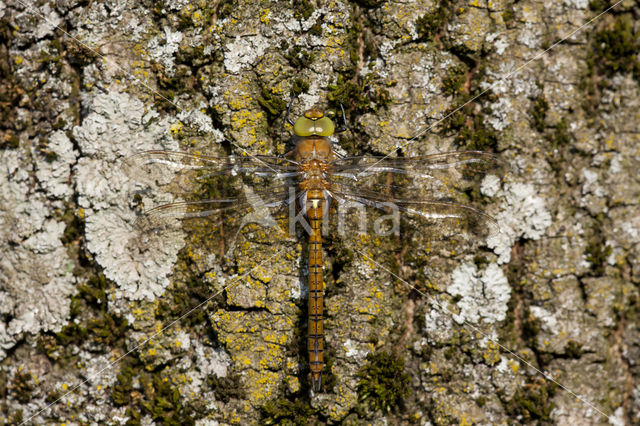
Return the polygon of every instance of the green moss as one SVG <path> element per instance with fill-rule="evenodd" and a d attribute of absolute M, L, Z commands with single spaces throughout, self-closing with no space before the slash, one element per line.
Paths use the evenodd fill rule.
<path fill-rule="evenodd" d="M 123 338 L 128 326 L 128 322 L 124 317 L 109 313 L 100 318 L 89 320 L 87 326 L 87 330 L 91 338 L 94 343 L 109 346 L 113 345 Z"/>
<path fill-rule="evenodd" d="M 380 410 L 384 412 L 389 412 L 398 408 L 402 403 L 403 399 L 409 395 L 409 388 L 410 376 L 404 373 L 404 359 L 385 352 L 379 352 L 374 354 L 369 354 L 367 358 L 367 364 L 356 374 L 359 379 L 358 386 L 358 394 L 360 401 L 374 411 Z"/>
<path fill-rule="evenodd" d="M 103 273 L 99 273 L 92 276 L 84 283 L 78 286 L 78 296 L 85 300 L 88 304 L 106 311 L 107 305 L 106 306 L 107 298 L 106 291 L 109 287 L 107 280 Z"/>
<path fill-rule="evenodd" d="M 6 401 L 7 393 L 8 393 L 7 384 L 7 375 L 5 371 L 1 369 L 0 370 L 0 401 Z"/>
<path fill-rule="evenodd" d="M 83 242 L 82 238 L 84 234 L 84 222 L 76 213 L 76 209 L 72 206 L 67 205 L 64 211 L 61 215 L 57 215 L 57 219 L 65 223 L 65 227 L 61 241 L 68 251 L 71 258 L 78 258 L 77 246 L 78 246 Z"/>
<path fill-rule="evenodd" d="M 9 387 L 12 395 L 16 399 L 21 403 L 25 404 L 31 400 L 33 390 L 35 390 L 36 386 L 33 380 L 32 374 L 27 371 L 16 371 L 14 376 Z"/>
<path fill-rule="evenodd" d="M 589 59 L 591 65 L 596 67 L 600 72 L 608 76 L 618 72 L 626 73 L 631 72 L 636 79 L 640 80 L 640 62 L 638 57 L 638 53 L 640 46 L 638 35 L 634 29 L 630 18 L 626 16 L 621 16 L 615 20 L 614 24 L 603 30 L 596 32 L 593 43 L 593 50 Z"/>
<path fill-rule="evenodd" d="M 607 258 L 612 254 L 612 247 L 607 245 L 599 238 L 595 238 L 590 241 L 585 250 L 586 259 L 591 265 L 591 270 L 594 275 L 599 276 L 604 275 Z"/>
<path fill-rule="evenodd" d="M 340 74 L 335 84 L 329 86 L 329 91 L 328 98 L 332 107 L 338 112 L 339 106 L 342 103 L 350 115 L 375 112 L 381 108 L 386 108 L 391 102 L 390 94 L 386 88 L 376 85 L 374 74 L 368 74 L 355 80 L 346 78 Z"/>
<path fill-rule="evenodd" d="M 606 8 L 610 6 L 607 0 L 593 0 L 589 2 L 589 9 L 594 12 L 599 13 L 603 12 Z"/>
<path fill-rule="evenodd" d="M 115 405 L 120 406 L 129 404 L 131 401 L 131 394 L 133 390 L 133 379 L 135 372 L 130 366 L 123 366 L 116 377 L 116 384 L 113 385 L 111 389 L 111 398 Z"/>
<path fill-rule="evenodd" d="M 318 421 L 315 417 L 317 413 L 316 409 L 312 408 L 306 400 L 297 398 L 293 401 L 283 398 L 266 403 L 262 408 L 262 418 L 259 424 L 268 425 L 301 425 L 314 424 Z"/>
<path fill-rule="evenodd" d="M 556 125 L 553 133 L 550 138 L 552 144 L 552 148 L 555 149 L 568 146 L 571 141 L 571 136 L 568 130 L 569 126 L 566 118 L 562 118 L 560 122 Z"/>
<path fill-rule="evenodd" d="M 451 345 L 444 351 L 444 355 L 445 359 L 450 360 L 457 357 L 458 354 L 457 347 L 453 345 Z"/>
<path fill-rule="evenodd" d="M 128 357 L 121 366 L 121 368 L 116 377 L 116 382 L 111 389 L 111 399 L 116 406 L 128 406 L 126 412 L 130 419 L 128 424 L 139 424 L 142 416 L 149 415 L 157 424 L 174 425 L 190 425 L 195 423 L 192 417 L 195 410 L 191 407 L 187 407 L 181 402 L 182 398 L 178 387 L 174 386 L 171 379 L 162 371 L 147 373 L 137 358 Z M 139 380 L 139 388 L 133 384 Z"/>
<path fill-rule="evenodd" d="M 458 66 L 450 67 L 447 71 L 445 76 L 443 80 L 442 89 L 443 92 L 451 96 L 456 96 L 460 95 L 464 91 L 463 86 L 466 81 L 467 77 L 467 70 L 465 66 L 461 65 Z"/>
<path fill-rule="evenodd" d="M 565 348 L 565 352 L 568 357 L 570 358 L 577 359 L 581 357 L 584 352 L 584 351 L 581 344 L 575 341 L 571 340 L 569 340 Z"/>
<path fill-rule="evenodd" d="M 506 5 L 505 9 L 504 9 L 502 17 L 506 27 L 508 28 L 512 28 L 515 24 L 516 16 L 515 11 L 513 7 L 513 4 L 509 3 L 511 4 Z"/>
<path fill-rule="evenodd" d="M 475 401 L 478 406 L 480 407 L 484 407 L 486 403 L 486 397 L 482 396 L 479 396 Z"/>
<path fill-rule="evenodd" d="M 284 56 L 292 67 L 299 70 L 307 68 L 312 64 L 314 60 L 314 56 L 312 52 L 304 49 L 299 46 L 294 46 L 287 50 Z"/>
<path fill-rule="evenodd" d="M 459 130 L 456 136 L 455 141 L 456 145 L 463 147 L 470 150 L 491 151 L 496 149 L 498 140 L 496 133 L 491 129 L 485 126 L 484 121 L 484 117 L 482 114 L 478 114 L 469 119 L 467 119 L 465 123 Z"/>
<path fill-rule="evenodd" d="M 530 347 L 536 348 L 537 344 L 536 340 L 537 336 L 540 332 L 541 328 L 540 320 L 527 311 L 524 316 L 521 327 L 522 338 L 527 344 Z"/>
<path fill-rule="evenodd" d="M 58 346 L 64 347 L 73 344 L 78 345 L 86 339 L 87 334 L 87 330 L 83 327 L 78 324 L 74 323 L 70 323 L 64 327 L 63 327 L 61 331 L 55 334 L 56 341 Z"/>
<path fill-rule="evenodd" d="M 301 19 L 306 20 L 310 18 L 313 13 L 315 9 L 314 5 L 310 1 L 306 0 L 301 0 L 293 2 L 294 12 L 294 17 L 297 19 Z"/>
<path fill-rule="evenodd" d="M 177 52 L 177 60 L 181 63 L 189 64 L 194 67 L 200 67 L 210 62 L 211 60 L 211 56 L 205 54 L 205 44 L 199 44 L 194 46 L 187 46 Z"/>
<path fill-rule="evenodd" d="M 149 414 L 155 422 L 168 425 L 194 425 L 195 422 L 191 415 L 191 410 L 184 406 L 181 401 L 181 395 L 178 387 L 174 386 L 169 378 L 157 373 L 150 374 L 142 372 L 140 376 L 140 382 L 142 389 L 144 398 L 140 402 L 143 413 Z"/>
<path fill-rule="evenodd" d="M 176 273 L 176 278 L 163 298 L 159 299 L 155 314 L 156 314 L 156 319 L 170 322 L 178 318 L 182 317 L 185 312 L 188 312 L 205 301 L 210 294 L 211 290 L 206 281 L 202 279 L 197 266 L 189 254 L 190 248 L 188 244 L 184 249 L 179 252 L 175 269 Z M 182 325 L 191 328 L 197 325 L 206 325 L 209 321 L 207 310 L 203 307 L 180 319 Z M 207 237 L 202 238 L 209 243 L 217 244 L 215 236 Z M 206 330 L 210 331 L 209 326 Z"/>
<path fill-rule="evenodd" d="M 448 0 L 438 1 L 438 7 L 435 12 L 426 14 L 420 17 L 416 21 L 416 29 L 420 38 L 429 41 L 433 40 L 437 34 L 441 31 L 448 18 Z"/>
<path fill-rule="evenodd" d="M 189 67 L 184 65 L 177 65 L 175 71 L 171 76 L 165 73 L 163 64 L 154 63 L 152 67 L 157 79 L 158 84 L 157 93 L 170 101 L 173 101 L 177 95 L 183 95 L 196 96 L 196 80 Z M 155 96 L 155 104 L 156 108 L 166 111 L 174 111 L 177 107 L 171 102 L 167 102 L 163 97 Z"/>
<path fill-rule="evenodd" d="M 353 2 L 357 4 L 362 7 L 370 9 L 378 7 L 384 3 L 384 0 L 354 0 Z"/>
<path fill-rule="evenodd" d="M 534 104 L 530 113 L 532 120 L 533 127 L 539 132 L 543 132 L 545 128 L 545 121 L 549 107 L 549 105 L 544 95 L 541 95 L 535 99 Z"/>
<path fill-rule="evenodd" d="M 492 151 L 497 148 L 498 137 L 494 129 L 485 125 L 485 115 L 477 109 L 476 104 L 471 100 L 481 94 L 487 98 L 492 99 L 492 94 L 484 92 L 478 84 L 484 68 L 480 66 L 469 72 L 465 66 L 460 65 L 451 69 L 443 81 L 443 91 L 454 97 L 453 106 L 445 115 L 450 117 L 444 122 L 443 132 L 455 135 L 454 142 L 459 148 L 473 150 Z M 471 72 L 470 79 L 467 74 Z"/>
<path fill-rule="evenodd" d="M 47 137 L 40 138 L 38 143 L 37 148 L 38 153 L 44 157 L 46 161 L 51 162 L 57 160 L 58 156 L 55 152 L 49 149 L 49 145 L 50 141 Z"/>
<path fill-rule="evenodd" d="M 59 130 L 65 127 L 67 124 L 65 120 L 61 118 L 57 118 L 59 119 L 53 124 L 53 129 L 55 130 Z"/>
<path fill-rule="evenodd" d="M 292 91 L 295 96 L 308 92 L 310 86 L 308 81 L 304 80 L 298 78 L 294 80 L 294 82 L 292 86 Z"/>
<path fill-rule="evenodd" d="M 318 22 L 312 26 L 309 30 L 309 33 L 312 35 L 319 37 L 322 35 L 322 26 L 320 22 Z"/>
<path fill-rule="evenodd" d="M 536 421 L 547 422 L 551 420 L 550 415 L 554 407 L 552 400 L 555 390 L 557 386 L 552 382 L 538 377 L 529 381 L 523 388 L 517 390 L 514 396 L 506 405 L 506 410 L 512 417 L 521 416 L 521 421 L 528 424 L 529 422 Z"/>
<path fill-rule="evenodd" d="M 214 375 L 208 376 L 206 380 L 208 385 L 215 393 L 217 399 L 227 404 L 232 399 L 245 399 L 245 391 L 240 385 L 240 376 L 236 374 L 229 374 L 225 377 L 218 377 Z"/>
<path fill-rule="evenodd" d="M 46 354 L 48 358 L 53 360 L 57 360 L 59 356 L 58 351 L 59 347 L 58 347 L 56 338 L 52 335 L 39 335 L 37 342 L 37 349 L 42 353 Z"/>
<path fill-rule="evenodd" d="M 8 129 L 0 142 L 0 150 L 5 149 L 15 149 L 19 147 L 19 139 L 17 135 L 12 131 Z"/>
<path fill-rule="evenodd" d="M 237 7 L 233 0 L 224 0 L 217 4 L 217 12 L 219 20 L 232 16 L 234 11 Z"/>
<path fill-rule="evenodd" d="M 8 424 L 23 424 L 24 420 L 24 417 L 22 409 L 21 409 L 14 411 L 12 420 L 10 417 Z"/>
<path fill-rule="evenodd" d="M 347 34 L 344 42 L 342 46 L 347 51 L 349 59 L 349 64 L 345 64 L 343 69 L 338 70 L 342 73 L 351 77 L 355 75 L 360 57 L 360 48 L 361 50 L 360 42 L 363 36 L 363 31 L 364 31 L 362 23 L 360 22 L 362 18 L 359 15 L 357 18 L 352 16 L 350 25 L 347 30 Z"/>
<path fill-rule="evenodd" d="M 88 339 L 94 344 L 110 346 L 115 344 L 123 338 L 128 328 L 128 322 L 121 316 L 108 312 L 107 299 L 107 291 L 112 285 L 101 272 L 90 277 L 83 283 L 78 286 L 78 293 L 73 296 L 71 306 L 71 315 L 74 320 L 69 322 L 62 330 L 54 335 L 55 341 L 51 341 L 43 336 L 42 348 L 43 352 L 49 355 L 58 350 L 64 351 L 71 345 L 82 346 Z"/>
<path fill-rule="evenodd" d="M 599 126 L 601 122 L 599 108 L 602 94 L 611 84 L 610 78 L 603 78 L 602 76 L 610 77 L 616 73 L 630 73 L 636 81 L 640 82 L 640 35 L 637 29 L 634 30 L 633 17 L 626 12 L 619 15 L 606 14 L 598 22 L 598 29 L 591 32 L 590 41 L 590 48 L 586 59 L 587 69 L 586 75 L 580 78 L 579 88 L 583 94 L 581 105 L 586 113 L 587 122 L 590 127 Z M 610 2 L 600 0 L 590 2 L 590 8 L 596 13 L 600 13 L 610 6 Z"/>
<path fill-rule="evenodd" d="M 333 372 L 333 365 L 335 361 L 336 357 L 336 352 L 325 347 L 326 354 L 325 361 L 326 362 L 325 367 L 322 373 L 322 387 L 325 393 L 333 390 L 338 382 L 338 378 Z M 306 349 L 305 345 L 302 346 Z"/>
<path fill-rule="evenodd" d="M 95 344 L 100 344 L 109 346 L 114 344 L 124 337 L 124 335 L 128 328 L 128 322 L 123 317 L 108 313 L 97 318 L 89 319 L 84 326 L 73 322 L 68 324 L 59 332 L 55 334 L 55 347 L 51 341 L 48 346 L 42 346 L 46 353 L 54 352 L 59 347 L 65 347 L 71 345 L 81 345 L 89 339 Z"/>
<path fill-rule="evenodd" d="M 270 119 L 272 120 L 279 116 L 286 110 L 287 104 L 279 95 L 266 86 L 263 86 L 260 95 L 257 100 L 260 105 L 267 113 Z"/>

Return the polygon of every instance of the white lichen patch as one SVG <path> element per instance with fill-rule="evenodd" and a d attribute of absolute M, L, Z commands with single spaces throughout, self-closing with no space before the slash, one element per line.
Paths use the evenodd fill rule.
<path fill-rule="evenodd" d="M 232 73 L 237 73 L 241 70 L 246 69 L 255 64 L 257 60 L 263 56 L 265 51 L 270 47 L 269 40 L 261 35 L 246 37 L 237 37 L 225 47 L 224 62 L 225 68 Z"/>
<path fill-rule="evenodd" d="M 0 359 L 4 359 L 8 351 L 27 333 L 34 335 L 42 331 L 60 331 L 70 315 L 70 298 L 75 290 L 75 278 L 72 274 L 73 264 L 62 241 L 66 225 L 55 216 L 65 209 L 64 200 L 73 192 L 68 183 L 71 166 L 77 154 L 64 135 L 56 135 L 47 146 L 52 154 L 47 160 L 38 152 L 33 156 L 42 169 L 33 170 L 29 155 L 23 150 L 3 150 L 0 165 L 0 289 L 0 314 L 10 320 L 0 323 Z M 34 174 L 41 185 L 39 189 L 33 178 Z"/>
<path fill-rule="evenodd" d="M 487 42 L 492 45 L 495 50 L 496 54 L 503 55 L 505 51 L 509 46 L 509 42 L 507 38 L 503 34 L 499 33 L 489 33 L 485 38 Z"/>
<path fill-rule="evenodd" d="M 178 115 L 178 120 L 182 123 L 191 125 L 204 133 L 212 135 L 214 140 L 219 141 L 224 139 L 223 133 L 213 127 L 212 118 L 202 111 L 207 107 L 204 105 L 199 105 L 200 110 L 197 109 L 188 111 L 180 111 Z"/>
<path fill-rule="evenodd" d="M 510 60 L 506 60 L 497 64 L 497 69 L 488 69 L 485 80 L 481 82 L 481 88 L 485 91 L 493 93 L 498 97 L 497 101 L 490 103 L 489 113 L 484 118 L 486 124 L 490 126 L 497 131 L 503 131 L 511 125 L 521 119 L 520 103 L 522 98 L 535 96 L 540 90 L 536 84 L 530 80 L 522 77 L 521 73 L 526 70 L 519 70 L 519 64 Z"/>
<path fill-rule="evenodd" d="M 582 10 L 587 8 L 589 4 L 589 0 L 563 0 L 563 4 L 572 8 Z"/>
<path fill-rule="evenodd" d="M 492 197 L 500 190 L 500 178 L 494 175 L 487 175 L 483 180 L 481 184 L 481 191 L 485 196 Z"/>
<path fill-rule="evenodd" d="M 449 309 L 449 303 L 446 301 L 439 303 L 432 299 L 430 302 L 431 308 L 425 315 L 425 329 L 430 344 L 449 341 L 453 336 L 453 323 Z"/>
<path fill-rule="evenodd" d="M 536 191 L 532 184 L 512 183 L 506 185 L 500 190 L 494 194 L 502 199 L 499 213 L 494 216 L 500 227 L 500 232 L 487 238 L 487 244 L 499 257 L 497 263 L 502 264 L 509 262 L 511 254 L 511 248 L 518 238 L 525 238 L 535 240 L 540 239 L 552 222 L 551 215 L 547 209 L 543 198 L 536 194 Z M 488 190 L 490 194 L 494 188 L 490 185 L 482 185 L 481 191 Z"/>
<path fill-rule="evenodd" d="M 466 262 L 456 268 L 452 274 L 452 284 L 447 288 L 447 292 L 453 296 L 459 296 L 460 300 L 456 303 L 461 312 L 451 316 L 459 325 L 466 322 L 477 323 L 481 320 L 488 325 L 506 319 L 507 305 L 510 298 L 511 290 L 508 281 L 501 268 L 493 262 L 483 271 L 479 271 L 475 264 Z"/>
<path fill-rule="evenodd" d="M 542 307 L 532 306 L 529 309 L 531 314 L 536 318 L 540 320 L 543 330 L 556 336 L 559 332 L 558 327 L 558 321 L 556 317 L 552 313 Z"/>
<path fill-rule="evenodd" d="M 73 189 L 69 184 L 69 180 L 72 166 L 75 162 L 78 154 L 73 148 L 72 143 L 63 131 L 57 131 L 52 134 L 46 147 L 49 155 L 55 159 L 50 160 L 41 156 L 36 156 L 36 177 L 40 185 L 51 195 L 57 198 L 66 198 L 73 194 Z"/>
<path fill-rule="evenodd" d="M 361 344 L 350 339 L 347 339 L 343 344 L 344 354 L 348 357 L 353 357 L 359 360 L 364 360 L 369 352 L 368 350 L 360 349 Z"/>
<path fill-rule="evenodd" d="M 178 371 L 182 372 L 181 376 L 182 382 L 180 384 L 181 394 L 188 399 L 194 399 L 201 398 L 205 401 L 211 404 L 216 400 L 215 395 L 215 389 L 212 389 L 206 379 L 212 376 L 219 377 L 226 377 L 231 366 L 231 359 L 227 353 L 219 349 L 215 349 L 207 345 L 204 345 L 196 339 L 192 339 L 191 342 L 192 349 L 189 356 L 182 357 L 177 366 Z"/>
<path fill-rule="evenodd" d="M 55 7 L 49 4 L 44 4 L 38 7 L 38 14 L 39 14 L 45 17 L 46 19 L 38 20 L 38 24 L 35 29 L 34 34 L 36 39 L 42 39 L 48 36 L 52 36 L 56 28 L 61 24 L 62 20 Z"/>
<path fill-rule="evenodd" d="M 118 364 L 113 365 L 113 357 L 102 355 L 97 356 L 93 353 L 82 351 L 79 356 L 83 360 L 84 370 L 83 375 L 86 380 L 90 392 L 94 398 L 105 399 L 110 398 L 109 389 L 116 381 L 116 377 L 118 372 Z"/>
<path fill-rule="evenodd" d="M 175 59 L 174 57 L 179 48 L 180 43 L 184 36 L 179 32 L 173 32 L 169 27 L 164 27 L 164 37 L 159 36 L 154 38 L 149 42 L 148 49 L 150 58 L 163 65 L 167 75 L 172 76 L 175 72 Z"/>
<path fill-rule="evenodd" d="M 129 176 L 122 160 L 138 151 L 162 148 L 176 149 L 176 144 L 168 138 L 169 120 L 157 120 L 157 113 L 145 111 L 143 104 L 125 94 L 112 91 L 94 97 L 89 113 L 81 126 L 74 128 L 74 135 L 86 157 L 80 159 L 76 168 L 75 178 L 77 182 L 78 202 L 86 218 L 85 231 L 87 247 L 94 255 L 96 260 L 104 269 L 105 276 L 118 285 L 117 298 L 144 299 L 152 300 L 161 295 L 169 283 L 168 277 L 177 258 L 178 250 L 183 246 L 184 236 L 179 230 L 174 229 L 161 235 L 145 235 L 135 228 L 136 214 L 130 206 L 134 193 L 148 189 Z M 152 194 L 153 198 L 166 202 L 172 199 L 166 194 Z"/>

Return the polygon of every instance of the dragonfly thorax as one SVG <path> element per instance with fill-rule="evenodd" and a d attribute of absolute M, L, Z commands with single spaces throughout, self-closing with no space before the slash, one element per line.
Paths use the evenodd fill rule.
<path fill-rule="evenodd" d="M 307 137 L 302 137 L 298 138 L 296 148 L 296 161 L 302 164 L 307 163 L 313 160 L 319 160 L 323 162 L 328 162 L 333 158 L 332 149 L 332 144 L 329 138 L 317 136 L 311 136 Z"/>

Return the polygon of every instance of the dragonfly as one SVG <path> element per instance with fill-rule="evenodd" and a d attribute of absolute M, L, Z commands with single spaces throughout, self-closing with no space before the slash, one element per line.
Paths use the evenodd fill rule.
<path fill-rule="evenodd" d="M 497 154 L 481 151 L 456 151 L 409 157 L 364 155 L 360 156 L 343 156 L 338 153 L 331 137 L 347 130 L 346 117 L 342 107 L 342 123 L 340 127 L 318 107 L 307 109 L 295 122 L 289 118 L 291 106 L 290 102 L 285 120 L 293 127 L 292 149 L 282 156 L 227 156 L 221 157 L 178 151 L 155 150 L 136 153 L 126 161 L 130 174 L 143 183 L 157 186 L 182 199 L 146 210 L 140 215 L 138 222 L 146 239 L 163 232 L 168 228 L 204 220 L 220 237 L 222 255 L 229 247 L 224 241 L 231 241 L 246 227 L 254 224 L 277 228 L 293 237 L 300 227 L 307 235 L 308 264 L 307 268 L 308 304 L 307 347 L 311 386 L 314 393 L 321 390 L 325 356 L 323 321 L 323 236 L 332 230 L 342 233 L 347 229 L 362 233 L 373 232 L 379 235 L 399 235 L 402 226 L 418 226 L 427 230 L 429 239 L 452 240 L 485 238 L 499 232 L 499 225 L 491 216 L 467 203 L 470 191 L 488 174 L 501 175 L 503 166 Z M 331 229 L 330 216 L 338 217 Z M 370 230 L 371 217 L 375 218 Z"/>

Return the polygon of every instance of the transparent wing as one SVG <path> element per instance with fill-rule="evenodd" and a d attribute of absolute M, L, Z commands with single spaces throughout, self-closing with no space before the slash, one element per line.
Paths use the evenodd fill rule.
<path fill-rule="evenodd" d="M 125 172 L 141 186 L 136 187 L 136 197 L 144 206 L 135 224 L 137 241 L 131 241 L 143 250 L 161 244 L 177 232 L 185 232 L 196 237 L 205 236 L 207 241 L 217 241 L 221 247 L 229 247 L 245 227 L 255 224 L 268 228 L 275 228 L 281 219 L 287 217 L 289 204 L 295 202 L 295 194 L 290 197 L 289 188 L 295 188 L 295 177 L 298 172 L 289 160 L 278 157 L 214 157 L 170 151 L 146 151 L 125 159 Z"/>
<path fill-rule="evenodd" d="M 270 189 L 256 192 L 246 185 L 241 192 L 232 197 L 191 201 L 181 201 L 159 205 L 141 213 L 135 223 L 135 240 L 130 242 L 143 251 L 161 244 L 174 233 L 183 231 L 199 239 L 203 244 L 213 247 L 220 247 L 223 253 L 228 248 L 234 246 L 239 235 L 256 226 L 266 231 L 270 229 L 280 238 L 287 238 L 289 205 L 297 201 L 296 197 L 291 197 L 287 187 L 278 190 Z"/>
<path fill-rule="evenodd" d="M 359 157 L 340 159 L 333 161 L 329 192 L 338 202 L 338 215 L 342 214 L 355 226 L 363 229 L 362 221 L 365 214 L 357 209 L 369 207 L 380 211 L 375 219 L 369 216 L 364 219 L 369 222 L 368 231 L 389 233 L 389 226 L 396 227 L 402 225 L 407 232 L 407 227 L 422 231 L 426 239 L 443 240 L 465 237 L 469 239 L 483 239 L 500 232 L 500 227 L 496 220 L 471 204 L 477 203 L 478 189 L 481 181 L 488 173 L 503 177 L 508 167 L 494 154 L 477 151 L 462 151 L 407 158 Z M 383 219 L 387 222 L 386 229 L 375 229 L 375 223 Z"/>
<path fill-rule="evenodd" d="M 457 151 L 423 156 L 396 158 L 368 156 L 343 158 L 334 160 L 331 164 L 332 182 L 337 185 L 344 183 L 355 184 L 362 188 L 372 190 L 377 187 L 394 186 L 412 191 L 419 189 L 425 191 L 443 194 L 453 191 L 463 191 L 477 185 L 482 178 L 488 174 L 503 176 L 507 170 L 507 165 L 495 154 L 479 151 Z M 414 198 L 416 194 L 405 194 L 409 198 Z"/>
<path fill-rule="evenodd" d="M 177 151 L 169 151 L 156 150 L 141 152 L 127 158 L 123 162 L 126 172 L 135 182 L 145 185 L 163 185 L 172 180 L 174 193 L 181 189 L 183 193 L 188 193 L 194 187 L 214 176 L 234 176 L 240 174 L 256 179 L 284 179 L 296 177 L 300 172 L 296 162 L 285 157 L 265 156 L 240 156 L 216 157 Z"/>
<path fill-rule="evenodd" d="M 400 232 L 400 227 L 407 232 L 407 227 L 424 234 L 425 239 L 436 240 L 446 240 L 459 238 L 474 239 L 478 238 L 483 239 L 496 234 L 500 231 L 499 224 L 493 217 L 474 207 L 456 202 L 449 199 L 430 199 L 420 198 L 406 199 L 394 197 L 393 195 L 366 190 L 355 187 L 348 188 L 343 185 L 339 189 L 334 187 L 329 189 L 329 193 L 337 202 L 338 223 L 347 221 L 353 229 L 365 230 L 381 235 L 387 235 Z M 365 208 L 372 208 L 380 211 L 376 214 L 370 215 Z"/>
<path fill-rule="evenodd" d="M 258 223 L 268 227 L 276 224 L 270 220 L 271 214 L 288 206 L 290 202 L 295 202 L 294 198 L 289 198 L 288 188 L 282 188 L 278 190 L 271 189 L 259 191 L 255 191 L 245 186 L 243 194 L 237 194 L 233 197 L 214 199 L 206 199 L 194 201 L 181 201 L 163 204 L 145 211 L 140 216 L 138 220 L 147 222 L 151 225 L 155 224 L 160 225 L 164 222 L 168 222 L 172 219 L 191 220 L 206 219 L 214 223 L 231 222 L 239 219 L 245 222 L 252 218 Z"/>

